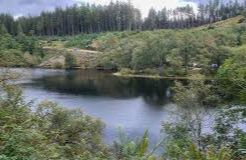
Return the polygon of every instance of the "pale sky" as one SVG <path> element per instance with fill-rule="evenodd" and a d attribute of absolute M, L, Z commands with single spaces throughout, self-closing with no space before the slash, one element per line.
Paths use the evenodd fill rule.
<path fill-rule="evenodd" d="M 184 1 L 185 0 L 131 0 L 132 4 L 137 8 L 140 9 L 143 15 L 143 17 L 146 17 L 150 8 L 152 7 L 158 10 L 159 10 L 165 7 L 168 9 L 173 9 L 179 6 L 184 6 L 188 4 L 194 7 L 195 13 L 197 10 L 197 3 Z M 111 0 L 86 0 L 86 2 L 98 4 L 109 4 Z M 120 0 L 123 1 L 128 1 L 126 0 Z M 84 1 L 82 0 L 77 0 L 80 1 Z M 114 1 L 116 0 L 112 0 Z"/>

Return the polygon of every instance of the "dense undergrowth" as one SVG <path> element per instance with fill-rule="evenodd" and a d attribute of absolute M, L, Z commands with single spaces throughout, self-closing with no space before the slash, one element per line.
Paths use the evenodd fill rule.
<path fill-rule="evenodd" d="M 56 160 L 60 159 L 67 160 L 105 160 L 150 160 L 181 159 L 188 160 L 192 159 L 197 160 L 236 160 L 245 159 L 246 143 L 246 132 L 237 124 L 245 124 L 245 116 L 246 110 L 245 106 L 232 105 L 219 109 L 215 116 L 215 120 L 212 126 L 212 132 L 208 133 L 201 132 L 205 124 L 202 119 L 204 113 L 202 108 L 217 104 L 213 97 L 217 97 L 211 85 L 207 85 L 203 80 L 191 81 L 185 86 L 177 82 L 173 90 L 175 93 L 174 99 L 177 104 L 181 106 L 184 110 L 179 120 L 172 123 L 163 122 L 163 131 L 165 131 L 165 138 L 153 147 L 149 145 L 148 131 L 144 132 L 142 137 L 135 139 L 128 138 L 123 132 L 119 132 L 119 136 L 110 147 L 102 142 L 104 125 L 101 121 L 91 117 L 78 110 L 66 110 L 51 102 L 43 102 L 38 105 L 33 104 L 32 102 L 28 103 L 24 101 L 21 90 L 18 86 L 8 83 L 11 76 L 1 75 L 0 85 L 1 89 L 0 108 L 0 160 L 16 160 L 37 159 L 41 160 L 52 159 Z M 156 154 L 156 149 L 160 150 L 159 154 Z"/>
<path fill-rule="evenodd" d="M 239 49 L 239 47 L 242 53 L 246 43 L 246 24 L 242 21 L 243 17 L 240 16 L 235 18 L 225 21 L 223 27 L 223 22 L 216 23 L 205 27 L 191 29 L 177 30 L 166 30 L 122 32 L 114 32 L 99 34 L 85 35 L 81 35 L 70 38 L 64 45 L 68 47 L 76 47 L 96 50 L 101 51 L 104 53 L 98 57 L 98 67 L 106 69 L 115 69 L 120 71 L 125 74 L 148 74 L 166 76 L 183 76 L 195 73 L 200 73 L 208 75 L 213 75 L 219 67 L 223 64 L 225 60 L 232 57 Z"/>
<path fill-rule="evenodd" d="M 27 36 L 25 35 L 20 31 L 17 36 L 11 36 L 3 26 L 0 26 L 0 66 L 9 67 L 31 67 L 37 65 L 42 59 L 45 55 L 42 50 L 41 43 L 42 42 L 39 42 L 37 37 L 31 36 Z"/>

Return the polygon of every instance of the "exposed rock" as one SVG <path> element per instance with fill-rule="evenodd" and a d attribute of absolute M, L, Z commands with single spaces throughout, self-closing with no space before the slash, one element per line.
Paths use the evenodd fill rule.
<path fill-rule="evenodd" d="M 62 55 L 58 56 L 56 56 L 49 59 L 43 62 L 39 65 L 39 67 L 46 68 L 64 68 L 65 64 L 65 57 Z"/>
<path fill-rule="evenodd" d="M 48 47 L 44 47 L 43 50 L 51 55 L 51 57 L 40 64 L 39 67 L 48 68 L 64 68 L 65 64 L 65 54 L 68 53 L 72 54 L 75 57 L 78 69 L 79 68 L 93 68 L 95 67 L 98 55 L 102 53 L 100 52 L 94 51 L 81 49 L 75 48 L 70 49 L 66 48 Z"/>

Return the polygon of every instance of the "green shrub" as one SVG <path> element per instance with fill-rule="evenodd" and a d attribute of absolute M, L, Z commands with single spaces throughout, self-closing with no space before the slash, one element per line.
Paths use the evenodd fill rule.
<path fill-rule="evenodd" d="M 62 63 L 58 62 L 57 61 L 54 65 L 54 68 L 59 69 L 65 68 L 64 67 L 64 65 Z"/>
<path fill-rule="evenodd" d="M 7 85 L 1 81 L 0 82 L 1 91 L 5 91 L 3 96 L 0 99 L 0 155 L 1 159 L 12 160 L 16 159 L 20 160 L 29 159 L 38 159 L 42 160 L 51 159 L 107 159 L 110 155 L 108 150 L 102 141 L 102 133 L 104 126 L 102 122 L 87 115 L 78 110 L 66 110 L 51 102 L 43 102 L 38 106 L 34 106 L 33 103 L 25 103 L 22 94 L 21 90 L 13 86 Z"/>
<path fill-rule="evenodd" d="M 222 65 L 218 71 L 217 77 L 218 79 L 218 83 L 219 91 L 224 99 L 226 99 L 229 101 L 233 101 L 237 103 L 239 103 L 246 104 L 246 77 L 246 65 L 245 60 L 246 62 L 246 57 L 245 53 L 246 49 L 245 47 L 239 47 L 241 48 L 235 50 L 234 52 L 234 56 L 226 60 L 224 64 Z"/>
<path fill-rule="evenodd" d="M 101 35 L 102 34 L 82 34 L 84 35 L 79 35 L 72 38 L 68 38 L 70 39 L 65 43 L 65 47 L 76 47 L 86 49 L 93 49 L 91 45 L 93 40 L 97 38 L 97 37 Z"/>
<path fill-rule="evenodd" d="M 76 67 L 77 63 L 76 65 L 76 60 L 75 55 L 74 57 L 71 53 L 67 53 L 65 56 L 65 66 L 67 69 L 71 69 Z"/>
<path fill-rule="evenodd" d="M 127 68 L 122 68 L 120 71 L 121 74 L 124 75 L 132 75 L 136 73 L 135 71 Z"/>
<path fill-rule="evenodd" d="M 144 68 L 143 72 L 142 70 L 143 74 L 154 75 L 158 75 L 159 74 L 157 69 L 146 68 L 145 70 Z"/>

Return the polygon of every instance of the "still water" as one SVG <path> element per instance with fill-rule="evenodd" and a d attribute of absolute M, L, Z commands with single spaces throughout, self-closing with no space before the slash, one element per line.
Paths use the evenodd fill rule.
<path fill-rule="evenodd" d="M 121 128 L 132 138 L 142 135 L 147 128 L 152 143 L 156 143 L 164 134 L 160 132 L 162 122 L 170 120 L 175 117 L 175 112 L 179 112 L 176 105 L 172 104 L 170 100 L 170 88 L 174 81 L 162 79 L 130 78 L 116 77 L 109 73 L 92 70 L 83 71 L 85 70 L 68 71 L 60 70 L 34 69 L 14 69 L 24 75 L 19 82 L 23 87 L 25 99 L 28 101 L 33 100 L 36 104 L 44 100 L 49 100 L 57 102 L 60 105 L 69 109 L 81 109 L 86 113 L 94 117 L 101 119 L 106 125 L 104 134 L 106 143 L 112 143 L 115 138 L 117 137 L 119 128 Z"/>

